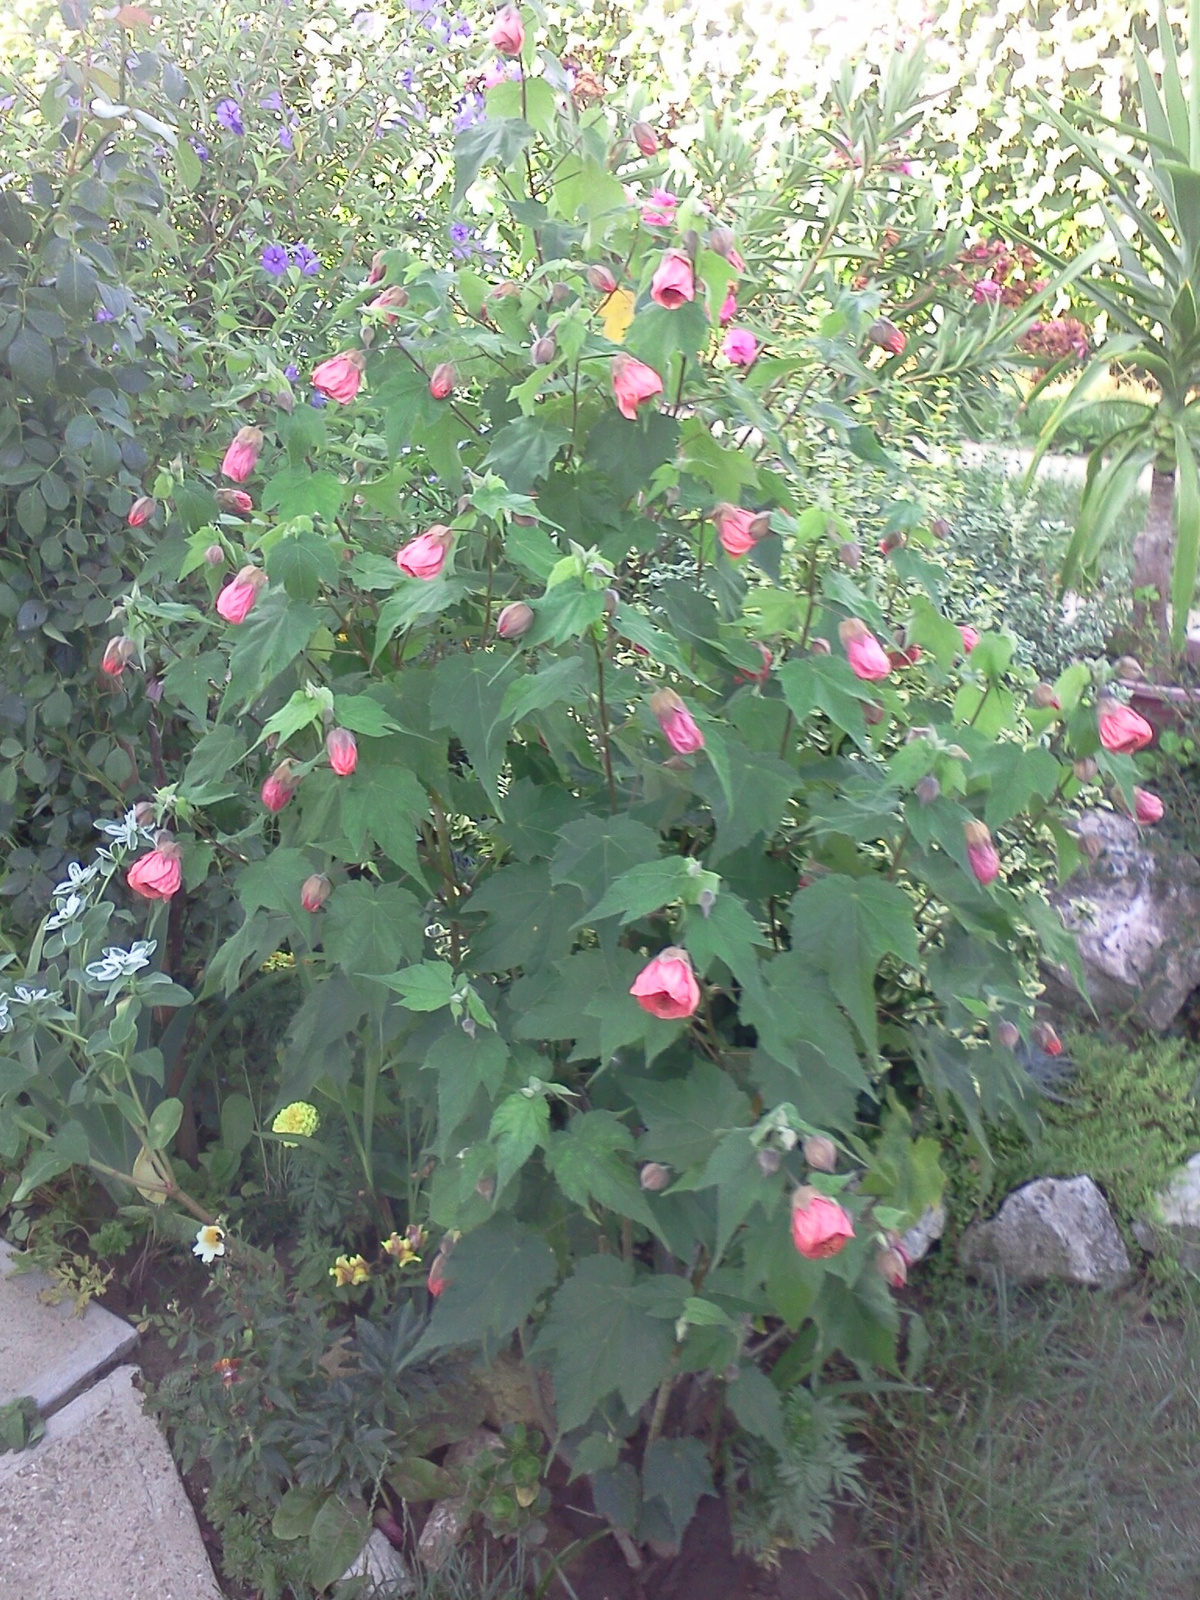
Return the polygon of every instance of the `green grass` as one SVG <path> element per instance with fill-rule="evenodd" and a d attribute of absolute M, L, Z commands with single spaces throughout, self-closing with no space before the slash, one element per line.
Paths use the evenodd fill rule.
<path fill-rule="evenodd" d="M 872 1446 L 885 1467 L 873 1493 L 867 1530 L 882 1552 L 881 1600 L 1194 1600 L 1200 1592 L 1200 1312 L 1193 1304 L 1167 1324 L 1148 1320 L 1140 1303 L 1065 1289 L 997 1298 L 995 1291 L 946 1278 L 938 1286 L 939 1303 L 926 1313 L 933 1344 L 916 1392 L 880 1397 L 872 1426 Z"/>

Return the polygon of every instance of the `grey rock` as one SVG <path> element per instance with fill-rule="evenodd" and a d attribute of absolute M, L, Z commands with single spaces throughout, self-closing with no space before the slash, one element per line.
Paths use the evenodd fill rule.
<path fill-rule="evenodd" d="M 1172 1253 L 1189 1270 L 1200 1271 L 1200 1153 L 1197 1153 L 1179 1170 L 1155 1198 L 1147 1216 L 1134 1223 L 1133 1231 L 1138 1243 L 1150 1254 Z"/>
<path fill-rule="evenodd" d="M 910 1264 L 915 1264 L 926 1256 L 934 1243 L 944 1236 L 947 1220 L 946 1207 L 940 1202 L 927 1209 L 913 1226 L 901 1236 L 901 1248 Z"/>
<path fill-rule="evenodd" d="M 1077 826 L 1086 861 L 1074 875 L 1050 895 L 1066 927 L 1075 933 L 1090 998 L 1100 1014 L 1134 1016 L 1158 1032 L 1168 1028 L 1200 979 L 1200 860 L 1168 844 L 1128 818 L 1111 811 L 1096 810 L 1083 814 Z M 1084 1005 L 1074 980 L 1065 965 L 1046 968 L 1050 1000 L 1077 1011 Z"/>
<path fill-rule="evenodd" d="M 33 1398 L 44 1415 L 60 1407 L 92 1380 L 128 1355 L 138 1341 L 136 1329 L 93 1302 L 80 1317 L 68 1300 L 53 1307 L 39 1297 L 51 1287 L 51 1280 L 41 1272 L 17 1273 L 12 1270 L 13 1249 L 0 1239 L 0 1406 L 26 1394 Z"/>
<path fill-rule="evenodd" d="M 440 1569 L 460 1542 L 469 1527 L 470 1513 L 466 1496 L 436 1502 L 429 1513 L 418 1541 L 418 1556 L 427 1571 L 436 1571 Z"/>
<path fill-rule="evenodd" d="M 1009 1280 L 1023 1285 L 1058 1279 L 1098 1288 L 1114 1288 L 1129 1277 L 1132 1269 L 1125 1247 L 1103 1195 L 1088 1175 L 1069 1178 L 1042 1178 L 1013 1191 L 1004 1201 L 995 1219 L 970 1225 L 960 1242 L 960 1257 L 967 1272 L 984 1277 L 990 1269 L 1002 1271 Z"/>
<path fill-rule="evenodd" d="M 109 1375 L 49 1419 L 43 1440 L 29 1450 L 0 1456 L 0 1600 L 222 1600 L 190 1505 L 165 1442 L 153 1420 L 145 1415 L 132 1381 L 136 1369 L 126 1366 Z"/>

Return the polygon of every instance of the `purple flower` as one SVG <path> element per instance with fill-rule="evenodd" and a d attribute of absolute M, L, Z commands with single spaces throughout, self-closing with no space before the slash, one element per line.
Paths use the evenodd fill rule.
<path fill-rule="evenodd" d="M 454 24 L 453 31 L 455 37 L 469 38 L 472 33 L 472 25 L 466 17 L 459 13 L 453 19 Z"/>
<path fill-rule="evenodd" d="M 311 396 L 310 403 L 315 409 L 323 409 L 328 403 L 327 396 L 319 391 L 314 391 Z"/>
<path fill-rule="evenodd" d="M 277 138 L 280 146 L 284 151 L 291 152 L 294 147 L 294 141 L 291 131 L 286 127 L 281 127 L 278 132 Z"/>
<path fill-rule="evenodd" d="M 421 16 L 426 15 L 436 9 L 437 0 L 408 0 L 409 8 L 416 14 Z"/>
<path fill-rule="evenodd" d="M 9 95 L 0 99 L 0 112 L 6 112 L 12 109 L 16 102 L 16 95 Z"/>
<path fill-rule="evenodd" d="M 457 245 L 465 244 L 470 239 L 471 231 L 466 223 L 456 222 L 450 225 L 449 232 L 452 242 Z"/>
<path fill-rule="evenodd" d="M 196 137 L 190 136 L 189 142 L 201 162 L 207 162 L 210 157 L 210 152 L 207 146 Z"/>
<path fill-rule="evenodd" d="M 288 253 L 282 245 L 277 243 L 271 243 L 264 248 L 261 255 L 261 263 L 263 270 L 275 277 L 280 277 L 287 272 L 289 264 Z"/>
<path fill-rule="evenodd" d="M 298 267 L 304 276 L 313 276 L 319 273 L 321 264 L 318 256 L 304 243 L 298 243 L 291 248 L 291 262 Z"/>
<path fill-rule="evenodd" d="M 99 323 L 110 322 L 115 320 L 113 312 L 102 306 L 95 312 L 94 320 Z"/>
<path fill-rule="evenodd" d="M 221 127 L 237 136 L 243 136 L 245 131 L 240 108 L 236 101 L 227 98 L 219 101 L 215 109 L 216 121 Z"/>
<path fill-rule="evenodd" d="M 409 92 L 413 87 L 415 79 L 415 75 L 412 68 L 404 68 L 399 75 L 398 82 L 400 87 Z"/>
<path fill-rule="evenodd" d="M 450 24 L 445 18 L 441 18 L 433 26 L 436 34 L 444 45 L 448 45 L 450 41 L 451 35 Z"/>
<path fill-rule="evenodd" d="M 294 383 L 298 378 L 298 369 L 295 364 L 289 363 L 284 370 L 284 376 L 287 381 Z"/>
<path fill-rule="evenodd" d="M 282 113 L 284 109 L 284 103 L 280 91 L 276 89 L 271 91 L 258 102 L 260 109 Z"/>
<path fill-rule="evenodd" d="M 484 114 L 484 98 L 480 92 L 472 92 L 459 102 L 459 108 L 454 118 L 454 131 L 461 132 L 477 124 Z"/>

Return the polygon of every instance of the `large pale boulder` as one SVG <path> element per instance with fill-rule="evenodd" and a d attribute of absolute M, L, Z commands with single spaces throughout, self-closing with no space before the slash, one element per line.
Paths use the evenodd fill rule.
<path fill-rule="evenodd" d="M 1152 831 L 1115 812 L 1095 810 L 1081 816 L 1077 830 L 1086 855 L 1083 866 L 1050 896 L 1067 928 L 1076 935 L 1090 998 L 1099 1013 L 1136 1016 L 1156 1032 L 1168 1028 L 1200 980 L 1200 860 L 1155 838 Z M 1048 969 L 1049 998 L 1061 1004 L 1082 1004 L 1070 971 L 1058 966 Z"/>
<path fill-rule="evenodd" d="M 1010 1281 L 1026 1285 L 1057 1279 L 1097 1288 L 1114 1288 L 1131 1274 L 1131 1266 L 1125 1247 L 1103 1195 L 1089 1176 L 1042 1178 L 1011 1192 L 993 1220 L 971 1224 L 960 1242 L 960 1256 L 965 1269 L 978 1277 L 1000 1270 Z"/>

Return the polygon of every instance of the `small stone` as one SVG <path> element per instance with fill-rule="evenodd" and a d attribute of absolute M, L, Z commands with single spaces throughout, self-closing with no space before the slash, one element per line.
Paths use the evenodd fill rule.
<path fill-rule="evenodd" d="M 999 1269 L 1012 1283 L 1031 1284 L 1058 1279 L 1098 1288 L 1116 1288 L 1132 1274 L 1125 1247 L 1103 1195 L 1089 1176 L 1081 1175 L 1066 1179 L 1043 1178 L 1025 1185 L 1008 1196 L 994 1219 L 968 1227 L 959 1246 L 964 1269 L 976 1276 L 985 1276 L 988 1269 Z"/>
<path fill-rule="evenodd" d="M 437 1502 L 430 1511 L 418 1541 L 418 1557 L 427 1571 L 437 1571 L 445 1564 L 466 1533 L 470 1520 L 467 1498 L 463 1496 Z"/>

